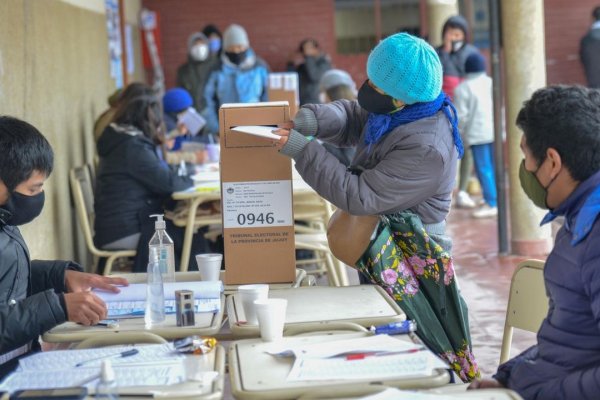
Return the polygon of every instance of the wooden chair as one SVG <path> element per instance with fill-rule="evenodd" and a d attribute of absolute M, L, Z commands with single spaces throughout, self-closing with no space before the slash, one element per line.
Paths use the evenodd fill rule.
<path fill-rule="evenodd" d="M 94 201 L 94 193 L 91 180 L 90 172 L 90 168 L 87 166 L 77 167 L 70 170 L 70 179 L 71 189 L 80 226 L 83 232 L 87 248 L 92 254 L 94 258 L 94 271 L 96 270 L 99 258 L 103 257 L 107 258 L 104 270 L 104 275 L 110 275 L 114 261 L 119 258 L 124 257 L 134 257 L 136 254 L 136 250 L 103 250 L 96 247 L 93 241 Z"/>
<path fill-rule="evenodd" d="M 532 332 L 537 332 L 548 311 L 548 300 L 544 282 L 543 273 L 544 261 L 531 259 L 524 261 L 519 264 L 512 277 L 503 336 L 500 360 L 501 364 L 509 359 L 513 332 L 513 328 L 516 328 Z"/>

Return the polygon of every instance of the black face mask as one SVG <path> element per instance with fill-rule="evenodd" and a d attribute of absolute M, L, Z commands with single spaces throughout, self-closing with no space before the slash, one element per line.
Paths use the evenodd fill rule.
<path fill-rule="evenodd" d="M 228 58 L 233 64 L 238 65 L 242 63 L 245 59 L 246 59 L 248 51 L 247 49 L 239 53 L 228 52 L 224 52 Z"/>
<path fill-rule="evenodd" d="M 357 98 L 359 105 L 364 109 L 372 113 L 379 114 L 388 114 L 397 110 L 399 108 L 394 104 L 394 100 L 391 96 L 379 94 L 366 80 L 359 90 Z"/>
<path fill-rule="evenodd" d="M 10 213 L 10 217 L 5 222 L 9 225 L 16 226 L 25 224 L 30 222 L 38 216 L 39 216 L 43 208 L 45 200 L 44 192 L 43 191 L 38 194 L 31 196 L 21 194 L 17 192 L 12 192 L 7 203 L 2 207 Z"/>

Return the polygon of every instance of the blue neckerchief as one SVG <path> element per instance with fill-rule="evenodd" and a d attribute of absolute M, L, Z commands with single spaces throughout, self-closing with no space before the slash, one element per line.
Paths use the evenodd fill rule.
<path fill-rule="evenodd" d="M 367 132 L 365 138 L 365 143 L 370 146 L 376 143 L 385 135 L 397 127 L 406 124 L 435 115 L 441 108 L 452 126 L 452 132 L 454 143 L 460 158 L 464 156 L 464 149 L 458 127 L 458 120 L 455 107 L 445 93 L 441 92 L 439 96 L 433 101 L 411 104 L 396 112 L 389 114 L 381 114 L 369 113 L 367 124 Z"/>

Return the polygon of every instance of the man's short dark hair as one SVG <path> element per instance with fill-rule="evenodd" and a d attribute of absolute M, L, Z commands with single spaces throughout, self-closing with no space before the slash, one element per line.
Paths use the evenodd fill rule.
<path fill-rule="evenodd" d="M 592 14 L 596 21 L 600 21 L 600 6 L 599 6 L 595 8 L 594 9 L 592 13 Z"/>
<path fill-rule="evenodd" d="M 581 86 L 564 86 L 560 85 L 544 88 L 536 91 L 519 112 L 516 123 L 524 132 L 527 145 L 539 165 L 545 159 L 548 148 L 553 148 L 560 154 L 562 161 L 571 174 L 572 178 L 578 181 L 584 181 L 600 169 L 600 90 L 586 88 Z"/>
<path fill-rule="evenodd" d="M 5 116 L 0 116 L 0 179 L 11 193 L 20 184 L 28 180 L 34 171 L 38 171 L 49 176 L 53 168 L 53 150 L 46 138 L 33 126 L 26 122 L 13 117 Z"/>

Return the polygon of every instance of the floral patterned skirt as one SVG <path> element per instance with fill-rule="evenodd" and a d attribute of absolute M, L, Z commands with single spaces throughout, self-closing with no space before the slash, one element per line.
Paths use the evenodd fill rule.
<path fill-rule="evenodd" d="M 465 383 L 481 376 L 471 349 L 467 307 L 457 287 L 451 255 L 438 244 L 426 231 L 419 217 L 412 212 L 402 212 L 382 218 L 376 237 L 356 265 L 356 266 L 372 283 L 383 287 L 409 317 L 417 322 L 417 334 L 429 348 L 448 362 L 453 371 L 457 373 Z"/>

